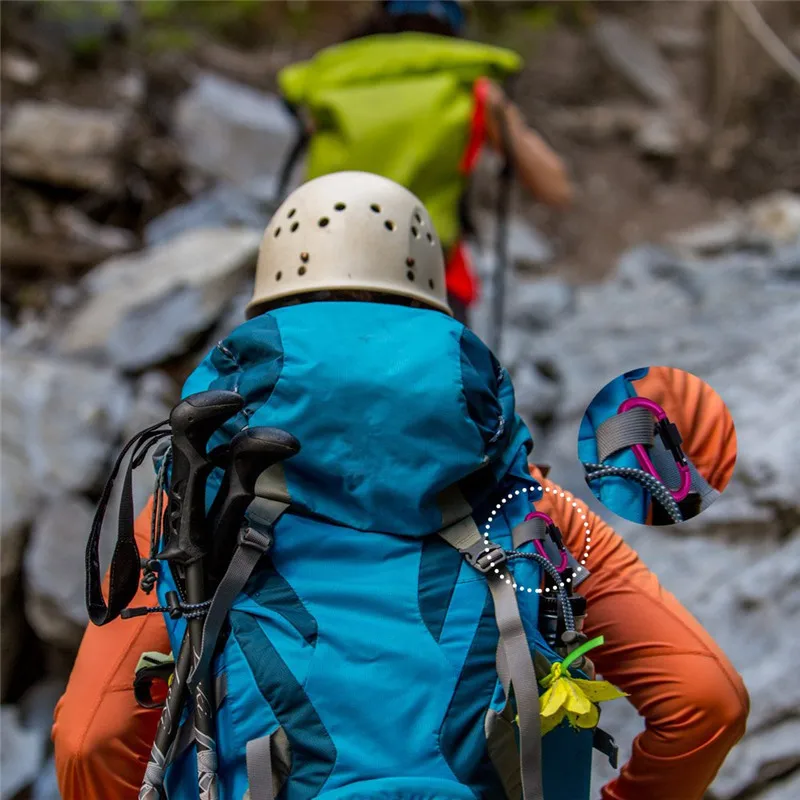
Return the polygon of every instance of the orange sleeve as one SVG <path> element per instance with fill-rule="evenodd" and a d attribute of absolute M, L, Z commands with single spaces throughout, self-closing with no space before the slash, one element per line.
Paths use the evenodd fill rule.
<path fill-rule="evenodd" d="M 585 632 L 590 638 L 603 634 L 606 643 L 590 655 L 599 674 L 626 692 L 646 723 L 646 729 L 634 740 L 631 759 L 620 770 L 619 776 L 602 789 L 602 800 L 701 800 L 731 748 L 743 735 L 749 708 L 749 697 L 740 676 L 710 636 L 673 595 L 665 590 L 636 554 L 610 526 L 533 468 L 531 473 L 547 489 L 536 508 L 550 515 L 561 529 L 568 548 L 577 556 L 586 552 L 585 530 L 590 538 L 586 567 L 592 572 L 578 590 L 588 599 Z"/>
<path fill-rule="evenodd" d="M 634 382 L 639 395 L 650 399 L 662 406 L 671 421 L 675 423 L 683 439 L 683 450 L 691 462 L 714 489 L 721 492 L 725 489 L 732 475 L 737 453 L 736 435 L 732 418 L 721 397 L 707 384 L 695 375 L 678 369 L 667 367 L 651 367 L 645 377 Z"/>
<path fill-rule="evenodd" d="M 160 709 L 142 709 L 134 700 L 133 683 L 135 668 L 141 654 L 146 651 L 170 652 L 170 643 L 160 613 L 126 620 L 117 619 L 103 627 L 89 626 L 85 632 L 67 688 L 56 707 L 53 736 L 58 783 L 63 800 L 136 800 L 160 716 Z M 148 552 L 151 501 L 136 521 L 135 532 L 140 553 Z M 140 590 L 132 605 L 153 605 L 154 599 Z"/>

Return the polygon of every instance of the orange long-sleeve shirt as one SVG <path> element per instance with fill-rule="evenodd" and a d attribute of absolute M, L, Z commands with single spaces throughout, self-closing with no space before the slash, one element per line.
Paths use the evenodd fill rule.
<path fill-rule="evenodd" d="M 657 580 L 614 530 L 553 483 L 532 466 L 531 473 L 547 490 L 536 508 L 549 514 L 559 525 L 570 550 L 577 554 L 583 551 L 586 527 L 591 531 L 591 549 L 587 564 L 593 574 L 580 586 L 589 606 L 584 631 L 591 637 L 603 634 L 606 643 L 591 655 L 599 673 L 630 695 L 630 700 L 646 720 L 646 730 L 636 738 L 631 759 L 602 791 L 603 800 L 700 800 L 732 746 L 743 736 L 750 701 L 739 675 L 706 631 Z M 132 682 L 135 666 L 143 650 L 169 652 L 170 646 L 161 617 L 151 615 L 130 620 L 117 620 L 102 628 L 88 627 L 67 690 L 57 706 L 53 733 L 59 785 L 64 800 L 135 800 L 161 712 L 139 708 L 133 697 Z M 703 418 L 703 402 L 722 402 L 696 378 L 683 385 L 685 372 L 657 370 L 642 393 L 661 404 L 680 428 Z M 732 469 L 728 436 L 717 436 L 712 424 L 705 439 L 694 435 L 686 453 L 707 477 Z M 149 546 L 149 507 L 136 522 L 136 536 L 142 552 Z M 682 407 L 675 407 L 676 386 L 681 389 Z M 140 594 L 133 605 L 145 605 L 149 599 Z M 687 408 L 686 397 L 694 398 L 694 407 Z"/>

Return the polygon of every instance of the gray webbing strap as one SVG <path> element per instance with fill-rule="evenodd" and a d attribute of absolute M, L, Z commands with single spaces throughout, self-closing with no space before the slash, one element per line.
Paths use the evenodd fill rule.
<path fill-rule="evenodd" d="M 263 555 L 268 551 L 272 544 L 271 530 L 279 518 L 289 507 L 288 503 L 256 496 L 248 508 L 247 516 L 253 524 L 258 525 L 261 531 L 249 525 L 245 528 L 229 565 L 213 597 L 204 625 L 199 657 L 188 679 L 188 686 L 191 691 L 195 690 L 198 676 L 205 674 L 210 665 L 216 645 L 231 606 L 247 582 Z"/>
<path fill-rule="evenodd" d="M 267 735 L 260 738 L 248 741 L 246 747 L 246 765 L 249 787 L 249 794 L 250 800 L 274 800 L 274 796 L 272 768 L 271 743 L 272 735 Z"/>
<path fill-rule="evenodd" d="M 672 455 L 658 437 L 649 453 L 652 463 L 660 475 L 663 483 L 669 488 L 674 488 L 678 486 L 681 480 L 679 471 Z M 703 477 L 691 462 L 687 460 L 689 470 L 692 478 L 691 489 L 700 496 L 700 511 L 704 510 L 714 502 L 721 495 Z"/>
<path fill-rule="evenodd" d="M 558 565 L 561 559 L 561 552 L 555 543 L 546 533 L 546 525 L 540 517 L 522 522 L 512 530 L 513 549 L 518 549 L 528 542 L 536 540 L 541 541 L 548 558 L 553 564 Z M 566 552 L 568 565 L 573 573 L 572 586 L 577 587 L 591 574 L 585 566 L 581 566 L 568 548 Z"/>
<path fill-rule="evenodd" d="M 636 407 L 608 418 L 598 426 L 595 434 L 598 454 L 598 462 L 603 463 L 609 456 L 618 451 L 636 444 L 652 446 L 655 436 L 655 424 L 653 414 L 648 409 L 641 407 Z"/>
<path fill-rule="evenodd" d="M 484 561 L 500 551 L 497 546 L 484 543 L 472 517 L 466 517 L 438 533 L 442 538 L 465 555 L 469 563 L 485 574 L 493 600 L 504 660 L 502 667 L 505 673 L 498 672 L 505 689 L 507 703 L 510 695 L 508 683 L 513 689 L 519 721 L 520 747 L 519 758 L 524 800 L 543 800 L 541 742 L 538 687 L 533 659 L 518 607 L 513 581 L 507 582 L 503 571 L 499 575 Z"/>
<path fill-rule="evenodd" d="M 535 518 L 521 522 L 512 531 L 512 540 L 514 549 L 517 549 L 527 543 L 534 540 L 546 541 L 550 538 L 547 535 L 545 522 L 540 518 Z"/>

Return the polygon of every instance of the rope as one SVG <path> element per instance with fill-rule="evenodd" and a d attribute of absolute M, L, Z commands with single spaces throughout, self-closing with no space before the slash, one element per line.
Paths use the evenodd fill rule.
<path fill-rule="evenodd" d="M 575 631 L 575 626 L 574 617 L 568 595 L 562 578 L 552 563 L 546 558 L 537 553 L 525 553 L 513 550 L 507 552 L 507 561 L 521 558 L 536 561 L 555 582 L 556 591 L 559 595 L 561 599 L 566 630 Z"/>
<path fill-rule="evenodd" d="M 729 0 L 729 5 L 747 30 L 773 60 L 787 72 L 794 81 L 800 84 L 800 61 L 769 26 L 751 0 Z"/>
<path fill-rule="evenodd" d="M 121 617 L 126 618 L 141 616 L 151 613 L 166 613 L 174 615 L 177 610 L 181 613 L 179 615 L 188 620 L 205 617 L 213 600 L 208 600 L 203 602 L 192 604 L 180 603 L 174 606 L 146 606 L 123 611 Z"/>
<path fill-rule="evenodd" d="M 586 473 L 586 479 L 588 483 L 594 480 L 612 476 L 630 479 L 643 485 L 651 494 L 654 500 L 658 501 L 675 523 L 682 522 L 683 518 L 678 505 L 665 485 L 648 473 L 642 470 L 628 467 L 617 467 L 591 463 L 583 463 Z"/>

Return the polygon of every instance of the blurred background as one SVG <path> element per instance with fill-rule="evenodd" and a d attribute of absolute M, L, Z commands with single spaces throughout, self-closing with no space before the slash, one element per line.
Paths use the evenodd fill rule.
<path fill-rule="evenodd" d="M 740 458 L 725 496 L 700 517 L 671 530 L 638 528 L 599 509 L 642 554 L 661 579 L 711 631 L 745 677 L 753 701 L 749 731 L 709 791 L 711 800 L 794 800 L 800 796 L 800 644 L 800 425 L 800 3 L 790 2 L 605 2 L 470 2 L 468 37 L 516 49 L 527 62 L 514 96 L 529 122 L 564 159 L 575 185 L 574 204 L 566 211 L 547 210 L 515 190 L 508 233 L 509 285 L 502 359 L 513 374 L 520 411 L 534 430 L 536 461 L 553 465 L 552 477 L 597 507 L 578 470 L 575 452 L 578 421 L 595 391 L 624 370 L 661 363 L 691 371 L 710 383 L 727 402 L 737 427 Z M 372 9 L 369 2 L 148 1 L 142 2 L 2 2 L 1 120 L 2 128 L 2 754 L 0 798 L 57 799 L 49 742 L 49 723 L 85 627 L 83 553 L 95 504 L 111 462 L 126 438 L 167 415 L 187 374 L 211 345 L 242 321 L 259 239 L 274 204 L 278 172 L 297 132 L 275 92 L 277 71 L 344 37 Z M 472 191 L 479 234 L 470 246 L 487 291 L 472 320 L 479 333 L 488 331 L 499 160 L 486 153 Z M 604 710 L 604 724 L 627 753 L 642 722 L 625 703 Z M 149 476 L 142 477 L 138 503 L 149 493 Z M 608 768 L 597 763 L 597 791 Z"/>

